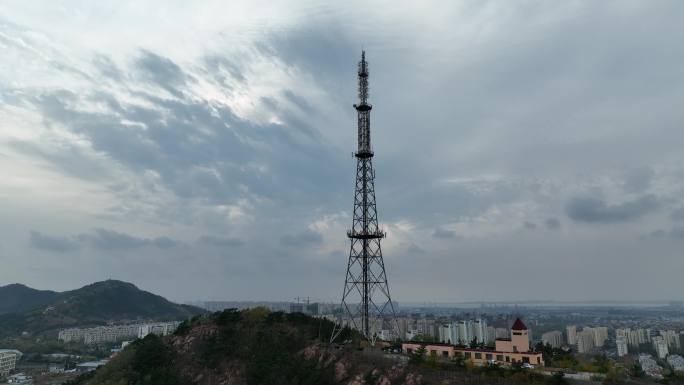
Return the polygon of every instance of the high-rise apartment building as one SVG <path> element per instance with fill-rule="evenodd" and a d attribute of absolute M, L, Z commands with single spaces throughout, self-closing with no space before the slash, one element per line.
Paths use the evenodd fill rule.
<path fill-rule="evenodd" d="M 617 355 L 618 357 L 622 357 L 628 354 L 628 345 L 627 338 L 624 336 L 617 336 L 616 339 Z"/>
<path fill-rule="evenodd" d="M 658 358 L 665 359 L 669 353 L 667 341 L 661 336 L 657 336 L 652 339 L 653 346 L 657 354 Z"/>
<path fill-rule="evenodd" d="M 577 343 L 577 349 L 578 353 L 589 353 L 593 351 L 595 346 L 594 345 L 594 332 L 585 328 L 581 332 L 577 333 L 576 337 Z"/>
<path fill-rule="evenodd" d="M 566 329 L 567 341 L 568 345 L 575 345 L 577 342 L 577 333 L 576 326 L 574 325 L 570 325 L 566 327 Z"/>
<path fill-rule="evenodd" d="M 608 331 L 607 327 L 595 327 L 591 328 L 583 328 L 583 330 L 588 330 L 592 332 L 594 337 L 594 346 L 597 347 L 603 347 L 605 343 L 605 342 L 608 338 Z"/>
<path fill-rule="evenodd" d="M 488 338 L 487 339 L 487 334 L 488 330 L 486 320 L 481 318 L 474 321 L 473 324 L 474 334 L 474 338 L 476 342 L 481 344 L 486 342 Z"/>
<path fill-rule="evenodd" d="M 552 331 L 542 334 L 542 343 L 545 345 L 549 345 L 554 348 L 560 348 L 562 345 L 562 332 L 558 331 Z"/>
<path fill-rule="evenodd" d="M 625 328 L 623 329 L 616 329 L 616 337 L 623 336 L 627 338 L 627 342 L 629 346 L 636 347 L 643 344 L 650 342 L 649 334 L 646 329 L 635 329 Z"/>
<path fill-rule="evenodd" d="M 663 338 L 666 342 L 668 346 L 668 350 L 675 350 L 679 351 L 681 348 L 681 344 L 679 334 L 673 330 L 660 330 L 659 333 Z"/>

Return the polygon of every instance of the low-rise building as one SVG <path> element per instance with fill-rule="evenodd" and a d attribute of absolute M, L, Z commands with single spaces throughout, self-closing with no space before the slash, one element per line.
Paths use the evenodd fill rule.
<path fill-rule="evenodd" d="M 90 328 L 73 328 L 61 330 L 58 335 L 59 340 L 65 342 L 82 342 L 87 345 L 94 345 L 104 343 L 116 342 L 130 339 L 143 338 L 149 334 L 156 334 L 161 336 L 170 334 L 174 332 L 180 324 L 180 320 L 179 321 L 163 322 L 138 324 L 120 325 L 102 326 Z"/>
<path fill-rule="evenodd" d="M 674 354 L 667 357 L 667 361 L 674 371 L 683 372 L 684 372 L 684 359 L 682 356 Z"/>
<path fill-rule="evenodd" d="M 98 368 L 107 364 L 109 360 L 105 359 L 103 360 L 95 361 L 83 362 L 76 365 L 76 371 L 81 372 L 87 372 L 95 370 Z"/>
<path fill-rule="evenodd" d="M 478 365 L 484 365 L 490 363 L 496 363 L 504 365 L 510 365 L 514 363 L 537 365 L 543 366 L 544 364 L 542 353 L 533 351 L 530 348 L 528 327 L 518 318 L 510 329 L 509 338 L 499 338 L 495 340 L 495 345 L 494 349 L 474 349 L 458 347 L 452 344 L 442 343 L 428 343 L 406 342 L 402 344 L 402 352 L 406 354 L 411 354 L 421 348 L 425 348 L 427 354 L 438 357 L 448 358 L 452 358 L 460 355 Z"/>
<path fill-rule="evenodd" d="M 662 373 L 662 369 L 652 357 L 651 355 L 647 354 L 640 354 L 639 357 L 639 363 L 646 374 L 652 377 L 662 379 L 663 377 Z"/>

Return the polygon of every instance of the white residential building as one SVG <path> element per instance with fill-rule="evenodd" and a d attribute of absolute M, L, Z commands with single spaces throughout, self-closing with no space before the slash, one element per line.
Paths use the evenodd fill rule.
<path fill-rule="evenodd" d="M 137 337 L 142 338 L 150 334 L 155 334 L 160 336 L 164 336 L 172 334 L 177 329 L 180 324 L 180 321 L 175 321 L 171 322 L 166 322 L 145 324 L 139 325 Z"/>
<path fill-rule="evenodd" d="M 675 350 L 679 351 L 681 348 L 681 344 L 679 334 L 673 330 L 660 330 L 659 333 L 663 338 L 666 342 L 669 350 Z"/>
<path fill-rule="evenodd" d="M 661 336 L 657 336 L 652 339 L 653 346 L 656 351 L 658 358 L 662 358 L 660 359 L 666 358 L 669 352 L 668 347 L 667 341 Z"/>
<path fill-rule="evenodd" d="M 416 329 L 411 329 L 406 332 L 406 339 L 407 341 L 411 341 L 415 339 L 417 337 L 423 335 Z"/>
<path fill-rule="evenodd" d="M 22 353 L 17 350 L 4 349 L 0 349 L 0 376 L 7 376 L 11 371 L 15 369 L 16 363 L 19 359 L 21 357 Z"/>
<path fill-rule="evenodd" d="M 591 332 L 594 340 L 593 343 L 594 347 L 602 347 L 605 343 L 608 337 L 608 332 L 607 327 L 583 327 L 583 331 Z"/>
<path fill-rule="evenodd" d="M 82 342 L 87 345 L 92 345 L 120 341 L 128 339 L 143 338 L 149 334 L 166 335 L 173 333 L 181 322 L 179 321 L 168 322 L 148 323 L 140 324 L 120 325 L 102 326 L 90 328 L 74 328 L 61 330 L 58 335 L 59 340 L 65 342 Z"/>
<path fill-rule="evenodd" d="M 469 345 L 474 337 L 473 332 L 472 321 L 466 320 L 462 320 L 458 322 L 458 338 L 454 343 L 462 345 Z"/>
<path fill-rule="evenodd" d="M 633 330 L 629 328 L 623 329 L 616 329 L 616 336 L 622 336 L 626 337 L 628 345 L 632 347 L 637 347 L 642 344 L 650 342 L 650 338 L 649 334 L 646 329 L 637 329 Z"/>
<path fill-rule="evenodd" d="M 622 357 L 628 354 L 628 345 L 627 338 L 624 336 L 617 336 L 616 339 L 617 353 L 618 357 Z"/>
<path fill-rule="evenodd" d="M 479 343 L 483 343 L 487 342 L 488 338 L 488 331 L 487 324 L 485 319 L 478 319 L 473 322 L 474 336 L 473 338 Z"/>
<path fill-rule="evenodd" d="M 442 343 L 447 343 L 449 344 L 454 343 L 454 330 L 458 325 L 451 323 L 446 323 L 448 324 L 444 324 L 440 325 L 439 330 L 439 341 Z"/>
<path fill-rule="evenodd" d="M 586 328 L 581 331 L 582 332 L 577 333 L 576 340 L 577 338 L 577 349 L 578 353 L 589 353 L 593 351 L 595 346 L 594 343 L 594 334 L 592 330 L 585 330 Z"/>
<path fill-rule="evenodd" d="M 554 348 L 560 348 L 562 345 L 562 332 L 558 331 L 549 331 L 551 332 L 544 333 L 541 338 L 544 345 L 549 345 Z"/>
<path fill-rule="evenodd" d="M 570 325 L 566 327 L 567 341 L 568 345 L 575 345 L 577 342 L 577 333 L 576 326 L 574 325 Z"/>

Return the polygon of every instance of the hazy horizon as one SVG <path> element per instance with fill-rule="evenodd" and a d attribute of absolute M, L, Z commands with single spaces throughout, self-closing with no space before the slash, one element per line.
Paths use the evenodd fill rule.
<path fill-rule="evenodd" d="M 391 291 L 396 302 L 520 301 L 523 297 L 575 302 L 608 297 L 616 301 L 681 300 L 684 289 L 684 182 L 683 53 L 681 49 L 683 2 L 611 2 L 475 1 L 398 4 L 393 2 L 332 4 L 321 2 L 120 2 L 114 3 L 23 1 L 8 0 L 0 4 L 0 216 L 0 285 L 18 282 L 40 289 L 65 290 L 112 277 L 176 301 L 232 297 L 247 299 L 311 297 L 316 300 L 339 302 L 349 250 L 346 229 L 351 225 L 356 141 L 356 65 L 364 48 L 370 65 L 370 96 L 379 221 L 388 234 L 382 245 Z"/>

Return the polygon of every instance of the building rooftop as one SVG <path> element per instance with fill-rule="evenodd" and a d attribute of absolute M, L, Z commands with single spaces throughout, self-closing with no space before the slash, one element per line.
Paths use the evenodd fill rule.
<path fill-rule="evenodd" d="M 520 318 L 517 318 L 512 327 L 510 328 L 513 330 L 528 330 L 528 329 L 525 324 L 524 324 Z"/>

